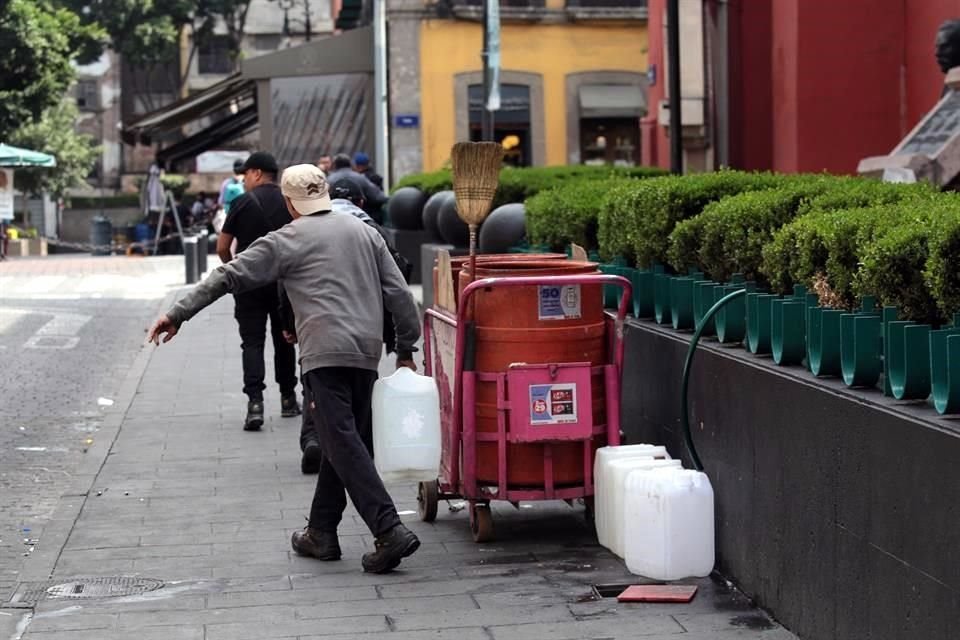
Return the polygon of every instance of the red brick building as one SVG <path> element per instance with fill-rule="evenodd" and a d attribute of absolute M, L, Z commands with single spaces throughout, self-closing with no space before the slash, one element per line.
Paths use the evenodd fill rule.
<path fill-rule="evenodd" d="M 836 173 L 854 173 L 861 157 L 888 154 L 939 99 L 944 80 L 934 58 L 934 38 L 941 22 L 960 16 L 960 0 L 691 0 L 681 0 L 681 72 L 689 79 L 683 82 L 684 144 L 688 170 L 703 170 L 722 166 L 790 172 L 827 170 Z M 642 120 L 643 163 L 668 167 L 669 157 L 665 109 L 656 107 L 667 99 L 665 28 L 666 0 L 649 0 L 651 86 L 647 97 L 651 112 Z M 702 46 L 691 34 L 702 33 Z"/>

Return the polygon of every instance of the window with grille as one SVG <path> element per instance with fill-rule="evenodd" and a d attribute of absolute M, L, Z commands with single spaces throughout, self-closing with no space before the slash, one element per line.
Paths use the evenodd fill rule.
<path fill-rule="evenodd" d="M 225 36 L 212 36 L 198 47 L 198 73 L 203 74 L 227 74 L 233 72 L 233 62 L 230 55 L 229 38 Z"/>
<path fill-rule="evenodd" d="M 99 86 L 97 80 L 93 79 L 78 80 L 76 88 L 76 97 L 77 107 L 82 111 L 96 111 L 99 107 Z"/>

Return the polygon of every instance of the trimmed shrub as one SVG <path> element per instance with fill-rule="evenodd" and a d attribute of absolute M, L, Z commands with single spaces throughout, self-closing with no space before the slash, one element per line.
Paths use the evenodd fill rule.
<path fill-rule="evenodd" d="M 934 226 L 928 243 L 929 255 L 924 272 L 925 282 L 928 290 L 936 302 L 940 318 L 949 319 L 960 310 L 960 237 L 960 216 L 953 215 L 946 218 Z"/>
<path fill-rule="evenodd" d="M 578 165 L 569 166 L 537 167 L 506 167 L 501 171 L 499 189 L 494 199 L 493 208 L 510 203 L 523 203 L 530 197 L 544 190 L 564 185 L 572 180 L 604 180 L 612 178 L 643 178 L 665 175 L 664 171 L 658 168 L 644 167 L 621 168 Z M 408 186 L 416 187 L 429 196 L 437 192 L 452 189 L 452 172 L 447 168 L 438 171 L 411 175 L 404 178 L 397 183 L 393 190 Z"/>
<path fill-rule="evenodd" d="M 634 259 L 637 265 L 643 267 L 667 261 L 667 238 L 678 222 L 698 215 L 706 205 L 727 196 L 746 191 L 772 188 L 783 182 L 784 177 L 763 173 L 749 173 L 725 170 L 719 172 L 685 176 L 667 176 L 618 185 L 612 189 L 601 211 L 598 234 L 601 254 L 605 260 L 620 256 Z"/>
<path fill-rule="evenodd" d="M 895 225 L 879 234 L 874 241 L 866 246 L 862 258 L 862 265 L 856 280 L 857 293 L 876 295 L 882 304 L 898 306 L 908 319 L 939 324 L 947 320 L 958 307 L 956 275 L 960 244 L 955 241 L 960 235 L 960 197 L 954 194 L 944 194 L 931 203 L 925 202 L 899 205 L 902 215 Z"/>
<path fill-rule="evenodd" d="M 831 187 L 836 179 L 823 175 L 787 177 L 781 187 L 760 191 L 749 191 L 730 196 L 707 205 L 702 213 L 677 224 L 670 236 L 669 261 L 681 273 L 691 266 L 696 266 L 717 280 L 726 280 L 737 271 L 752 279 L 759 279 L 764 249 L 776 231 L 796 216 L 799 209 L 807 202 Z"/>
<path fill-rule="evenodd" d="M 839 284 L 845 298 L 852 301 L 852 273 L 857 268 L 855 243 L 872 239 L 876 224 L 893 225 L 901 214 L 888 214 L 891 208 L 879 206 L 914 201 L 933 202 L 940 194 L 927 184 L 906 185 L 885 183 L 857 178 L 837 178 L 828 190 L 800 204 L 796 219 L 775 232 L 771 241 L 763 250 L 763 259 L 760 271 L 775 291 L 786 293 L 796 284 L 810 285 L 816 273 L 824 273 L 832 286 Z M 833 274 L 828 274 L 827 261 L 832 254 Z M 850 234 L 860 234 L 855 238 Z"/>
<path fill-rule="evenodd" d="M 550 245 L 553 249 L 561 249 L 572 243 L 578 244 L 589 250 L 597 249 L 597 219 L 604 197 L 619 180 L 585 180 L 579 179 L 570 182 L 566 185 L 542 191 L 530 198 L 526 202 L 526 219 L 528 235 L 533 243 Z"/>

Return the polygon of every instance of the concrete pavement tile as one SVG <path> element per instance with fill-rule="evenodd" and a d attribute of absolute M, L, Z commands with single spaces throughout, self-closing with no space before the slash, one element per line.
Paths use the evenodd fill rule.
<path fill-rule="evenodd" d="M 320 605 L 326 603 L 350 603 L 350 606 L 360 601 L 377 600 L 379 596 L 374 585 L 351 587 L 333 587 L 313 589 L 298 589 L 290 591 L 273 591 L 230 593 L 218 593 L 207 595 L 207 605 L 211 608 L 224 608 L 282 604 L 287 605 Z"/>
<path fill-rule="evenodd" d="M 55 612 L 70 606 L 81 606 L 86 613 L 111 614 L 127 613 L 137 611 L 163 611 L 167 610 L 186 611 L 206 608 L 206 598 L 203 594 L 193 596 L 180 594 L 168 597 L 161 597 L 157 591 L 153 597 L 134 596 L 126 597 L 101 599 L 85 601 L 82 605 L 68 604 L 61 601 L 50 600 L 38 602 L 35 606 L 35 612 Z"/>
<path fill-rule="evenodd" d="M 636 617 L 629 621 L 594 620 L 584 621 L 499 625 L 492 619 L 486 626 L 494 640 L 552 640 L 627 639 L 643 637 L 668 638 L 679 636 L 677 640 L 688 640 L 681 626 L 668 616 Z"/>
<path fill-rule="evenodd" d="M 483 628 L 474 627 L 472 628 L 453 628 L 434 630 L 421 630 L 410 632 L 391 632 L 385 636 L 391 640 L 490 640 L 490 637 Z M 384 637 L 380 634 L 350 634 L 346 635 L 321 636 L 301 635 L 297 640 L 373 640 Z"/>
<path fill-rule="evenodd" d="M 57 632 L 96 629 L 101 630 L 109 630 L 114 628 L 118 618 L 117 614 L 86 613 L 79 607 L 74 606 L 57 611 L 35 614 L 28 629 L 32 632 Z"/>
<path fill-rule="evenodd" d="M 392 628 L 401 631 L 410 631 L 465 626 L 515 625 L 571 622 L 575 620 L 566 606 L 544 606 L 532 608 L 507 608 L 494 612 L 485 610 L 471 609 L 453 612 L 440 610 L 425 613 L 392 615 Z M 428 602 L 432 599 L 423 599 Z"/>
<path fill-rule="evenodd" d="M 34 632 L 29 628 L 21 640 L 131 640 L 129 630 L 106 630 L 102 629 L 94 630 L 72 631 Z M 136 635 L 136 640 L 204 640 L 204 627 L 191 627 L 179 625 L 165 627 L 157 627 L 140 631 Z"/>
<path fill-rule="evenodd" d="M 446 583 L 455 579 L 455 574 L 449 569 L 434 569 L 410 572 L 402 570 L 396 570 L 388 574 L 374 575 L 363 573 L 359 558 L 354 559 L 345 559 L 335 564 L 342 568 L 336 573 L 325 571 L 329 563 L 319 564 L 315 574 L 290 575 L 290 579 L 294 589 L 311 589 L 324 587 L 377 585 L 381 591 L 395 589 L 395 597 L 419 595 L 416 591 L 426 584 L 440 582 Z M 445 595 L 465 592 L 450 591 L 446 593 L 438 593 L 435 595 Z"/>
<path fill-rule="evenodd" d="M 251 622 L 251 623 L 207 624 L 205 640 L 264 640 L 268 638 L 309 635 L 359 634 L 364 633 L 387 632 L 389 628 L 385 616 L 352 617 L 330 618 L 320 620 L 291 620 L 277 624 Z"/>
<path fill-rule="evenodd" d="M 364 600 L 333 604 L 327 603 L 319 603 L 312 605 L 297 606 L 297 617 L 303 619 L 322 619 L 346 615 L 388 615 L 396 621 L 397 616 L 417 614 L 424 614 L 440 616 L 452 616 L 469 614 L 471 610 L 476 610 L 476 606 L 470 597 L 465 595 L 439 596 L 427 598 L 420 597 Z M 431 627 L 439 628 L 451 625 L 437 624 Z M 395 623 L 391 628 L 398 629 L 402 628 Z"/>
<path fill-rule="evenodd" d="M 518 584 L 530 585 L 545 584 L 545 578 L 538 576 L 524 576 L 520 577 L 503 577 L 472 579 L 431 580 L 427 582 L 420 582 L 398 585 L 381 585 L 380 591 L 383 598 L 398 597 L 431 596 L 493 592 L 511 588 L 516 588 Z"/>
<path fill-rule="evenodd" d="M 273 605 L 265 606 L 236 607 L 221 609 L 207 609 L 187 611 L 161 611 L 121 613 L 117 621 L 117 628 L 133 631 L 148 627 L 163 626 L 177 624 L 200 625 L 255 623 L 263 625 L 282 625 L 295 619 L 295 610 L 293 606 Z"/>
<path fill-rule="evenodd" d="M 689 633 L 710 633 L 723 631 L 729 633 L 737 632 L 745 636 L 760 631 L 765 633 L 779 629 L 781 626 L 760 610 L 755 609 L 750 611 L 738 611 L 730 612 L 721 610 L 708 613 L 695 613 L 678 611 L 672 614 L 673 618 Z"/>

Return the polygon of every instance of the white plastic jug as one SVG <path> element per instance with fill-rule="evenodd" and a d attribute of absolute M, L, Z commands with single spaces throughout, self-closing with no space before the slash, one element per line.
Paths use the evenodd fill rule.
<path fill-rule="evenodd" d="M 372 400 L 373 436 L 376 468 L 384 482 L 423 481 L 433 480 L 438 477 L 441 453 L 441 434 L 439 396 L 436 384 L 433 378 L 420 375 L 403 366 L 390 376 L 380 379 L 375 383 Z"/>
<path fill-rule="evenodd" d="M 614 460 L 630 458 L 661 459 L 670 459 L 665 447 L 645 444 L 612 447 L 601 447 L 596 450 L 594 465 L 594 520 L 598 538 L 601 544 L 609 547 L 609 540 L 608 536 L 611 529 L 611 502 L 613 495 L 605 489 L 608 485 L 609 463 Z"/>
<path fill-rule="evenodd" d="M 630 473 L 663 468 L 682 470 L 682 464 L 681 460 L 662 460 L 645 458 L 629 458 L 611 461 L 607 482 L 609 499 L 608 506 L 610 510 L 609 529 L 606 546 L 616 555 L 623 558 L 625 545 L 625 516 L 626 494 L 625 481 Z"/>
<path fill-rule="evenodd" d="M 714 519 L 714 494 L 708 478 L 704 473 L 692 470 L 660 469 L 632 472 L 626 477 L 625 544 L 624 557 L 628 570 L 632 573 L 656 580 L 677 580 L 690 577 L 704 577 L 710 574 L 715 562 Z"/>

